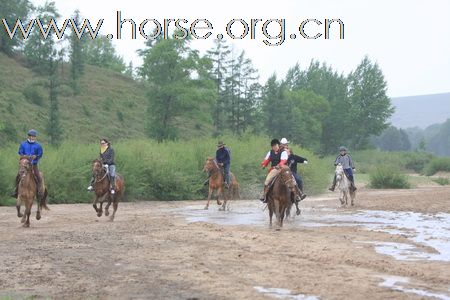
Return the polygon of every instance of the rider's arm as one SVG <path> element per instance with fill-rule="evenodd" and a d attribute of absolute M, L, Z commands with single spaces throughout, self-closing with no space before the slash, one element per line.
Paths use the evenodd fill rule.
<path fill-rule="evenodd" d="M 43 150 L 42 146 L 38 145 L 36 152 L 38 152 L 35 154 L 38 160 L 39 159 L 43 156 Z"/>
<path fill-rule="evenodd" d="M 276 166 L 280 166 L 280 167 L 285 165 L 287 163 L 288 157 L 288 153 L 285 151 L 284 150 L 281 154 L 281 159 L 278 165 Z"/>
<path fill-rule="evenodd" d="M 355 169 L 353 161 L 350 155 L 348 155 L 349 160 L 349 164 L 352 169 Z"/>
<path fill-rule="evenodd" d="M 25 153 L 25 150 L 23 144 L 20 144 L 18 151 L 18 154 L 21 156 L 27 155 Z"/>
<path fill-rule="evenodd" d="M 266 156 L 264 160 L 262 161 L 261 166 L 264 167 L 265 167 L 269 164 L 270 160 L 270 151 L 269 151 Z"/>

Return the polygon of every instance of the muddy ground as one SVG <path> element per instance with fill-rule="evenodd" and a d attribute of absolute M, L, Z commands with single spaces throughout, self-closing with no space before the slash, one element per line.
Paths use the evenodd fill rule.
<path fill-rule="evenodd" d="M 40 222 L 33 218 L 30 228 L 22 228 L 14 207 L 0 207 L 0 298 L 105 299 L 270 299 L 278 296 L 287 299 L 424 299 L 433 296 L 438 299 L 450 299 L 450 261 L 444 257 L 403 260 L 378 252 L 375 242 L 413 245 L 419 251 L 433 255 L 440 254 L 434 247 L 412 241 L 411 229 L 389 232 L 370 229 L 351 222 L 341 223 L 328 219 L 328 215 L 350 217 L 363 211 L 417 212 L 436 222 L 446 222 L 450 207 L 450 187 L 423 187 L 411 190 L 391 191 L 360 190 L 354 208 L 339 208 L 336 194 L 331 193 L 317 197 L 310 197 L 301 203 L 303 214 L 286 223 L 282 230 L 269 229 L 267 211 L 263 211 L 257 200 L 232 202 L 230 212 L 220 212 L 214 202 L 208 211 L 203 211 L 204 201 L 121 203 L 114 222 L 108 222 L 106 217 L 97 218 L 91 204 L 66 205 L 50 205 L 51 211 L 45 211 Z M 221 225 L 228 217 L 254 220 L 241 224 Z M 450 240 L 440 237 L 441 246 L 450 248 Z M 436 231 L 437 240 L 441 230 L 450 230 L 450 222 Z M 202 214 L 208 217 L 202 221 Z"/>

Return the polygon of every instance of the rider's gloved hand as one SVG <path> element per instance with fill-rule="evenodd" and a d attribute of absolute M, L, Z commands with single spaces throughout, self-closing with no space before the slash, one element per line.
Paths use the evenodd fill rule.
<path fill-rule="evenodd" d="M 107 169 L 109 166 L 108 164 L 104 164 L 103 167 Z"/>
<path fill-rule="evenodd" d="M 308 164 L 308 161 L 306 160 L 302 163 L 307 164 Z"/>

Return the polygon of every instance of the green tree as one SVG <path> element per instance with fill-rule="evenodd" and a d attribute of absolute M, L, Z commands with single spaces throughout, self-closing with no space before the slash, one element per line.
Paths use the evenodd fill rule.
<path fill-rule="evenodd" d="M 348 99 L 349 103 L 348 108 L 350 113 L 348 125 L 342 130 L 347 130 L 350 134 L 349 143 L 355 149 L 361 149 L 367 147 L 369 143 L 369 139 L 370 135 L 379 135 L 388 125 L 387 121 L 392 114 L 394 110 L 391 105 L 390 98 L 386 95 L 387 87 L 384 77 L 381 70 L 376 63 L 372 63 L 366 56 L 355 70 L 348 76 L 348 86 L 349 92 Z"/>
<path fill-rule="evenodd" d="M 10 30 L 12 31 L 15 25 L 17 20 L 20 19 L 24 25 L 25 30 L 28 23 L 26 19 L 33 8 L 31 3 L 27 0 L 16 0 L 14 1 L 0 1 L 0 19 L 5 19 L 7 23 Z M 16 36 L 11 39 L 9 35 L 6 30 L 0 30 L 0 51 L 9 55 L 13 53 L 15 48 L 21 47 L 23 43 L 23 38 L 20 33 L 20 29 L 16 31 Z M 1 24 L 3 28 L 3 24 Z"/>
<path fill-rule="evenodd" d="M 73 31 L 70 36 L 70 51 L 69 56 L 70 54 L 71 74 L 71 83 L 73 88 L 75 92 L 79 92 L 79 85 L 78 83 L 79 79 L 84 72 L 84 55 L 83 51 L 85 40 L 84 38 L 79 39 Z M 73 19 L 78 26 L 82 25 L 81 24 L 80 13 L 77 9 L 74 14 Z"/>
<path fill-rule="evenodd" d="M 407 134 L 404 130 L 391 126 L 386 129 L 383 132 L 375 141 L 377 147 L 383 150 L 388 151 L 409 151 L 411 148 L 411 143 Z"/>
<path fill-rule="evenodd" d="M 231 51 L 224 40 L 215 39 L 213 48 L 207 51 L 207 56 L 211 59 L 213 66 L 211 70 L 211 76 L 214 78 L 216 86 L 217 93 L 216 100 L 214 105 L 213 114 L 213 119 L 215 130 L 216 135 L 220 134 L 225 128 L 226 109 L 225 84 L 225 80 L 227 75 L 228 69 L 228 62 Z"/>
<path fill-rule="evenodd" d="M 100 66 L 99 67 L 113 70 L 121 73 L 125 71 L 126 67 L 122 57 L 116 53 L 116 51 L 110 39 L 104 36 L 93 39 L 86 39 L 84 43 L 84 58 L 86 63 L 90 65 Z"/>
<path fill-rule="evenodd" d="M 214 98 L 214 88 L 207 71 L 211 67 L 209 59 L 200 58 L 197 51 L 192 50 L 189 46 L 189 39 L 182 39 L 170 38 L 157 41 L 146 53 L 143 64 L 139 70 L 142 77 L 147 79 L 148 85 L 148 97 L 149 101 L 148 112 L 149 119 L 147 123 L 148 135 L 160 142 L 166 140 L 176 139 L 180 127 L 186 126 L 183 121 L 179 122 L 182 117 L 191 116 L 198 118 L 204 118 L 203 104 L 210 104 Z"/>
<path fill-rule="evenodd" d="M 58 95 L 57 91 L 58 87 L 58 80 L 57 73 L 58 65 L 56 61 L 50 60 L 50 67 L 51 73 L 49 83 L 49 98 L 50 102 L 49 109 L 49 117 L 48 122 L 46 127 L 46 131 L 48 135 L 50 140 L 50 144 L 57 146 L 59 146 L 62 140 L 62 127 L 60 121 L 60 115 L 58 101 Z"/>
<path fill-rule="evenodd" d="M 42 6 L 38 7 L 37 12 L 38 13 L 37 18 L 41 21 L 44 28 L 48 33 L 47 37 L 42 36 L 41 32 L 36 25 L 25 44 L 24 53 L 30 66 L 37 72 L 41 74 L 48 75 L 51 73 L 51 61 L 57 56 L 57 52 L 55 49 L 56 42 L 55 41 L 55 36 L 52 30 L 49 29 L 51 20 L 57 21 L 59 16 L 54 2 L 47 2 Z M 45 24 L 47 24 L 47 28 L 45 28 Z"/>

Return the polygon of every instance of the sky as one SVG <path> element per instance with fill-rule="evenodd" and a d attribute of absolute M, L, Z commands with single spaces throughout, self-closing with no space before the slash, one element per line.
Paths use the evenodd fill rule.
<path fill-rule="evenodd" d="M 145 38 L 138 34 L 135 40 L 131 39 L 131 24 L 125 23 L 122 30 L 122 39 L 116 39 L 116 19 L 117 11 L 121 12 L 122 19 L 132 18 L 138 26 L 146 19 L 155 19 L 162 23 L 167 19 L 186 19 L 189 25 L 197 19 L 207 19 L 212 25 L 212 35 L 204 40 L 194 40 L 191 45 L 202 53 L 213 46 L 213 38 L 222 33 L 226 42 L 231 45 L 237 54 L 244 50 L 247 57 L 251 59 L 255 68 L 259 71 L 261 84 L 274 73 L 280 78 L 284 77 L 288 69 L 298 63 L 302 69 L 306 69 L 312 59 L 327 63 L 340 73 L 347 74 L 356 68 L 366 55 L 380 67 L 388 84 L 388 96 L 395 97 L 433 94 L 450 92 L 450 27 L 448 23 L 450 16 L 450 1 L 446 0 L 383 0 L 373 1 L 351 0 L 320 0 L 312 1 L 296 0 L 277 1 L 261 0 L 252 2 L 240 0 L 214 1 L 185 1 L 175 0 L 159 1 L 79 0 L 75 1 L 55 0 L 56 6 L 63 20 L 71 17 L 76 9 L 95 26 L 99 19 L 105 19 L 100 31 L 103 35 L 114 34 L 113 42 L 118 52 L 126 62 L 132 61 L 135 67 L 141 65 L 141 60 L 135 51 L 144 47 Z M 286 36 L 284 43 L 278 46 L 268 46 L 263 43 L 264 37 L 262 30 L 264 22 L 271 19 L 284 19 Z M 234 40 L 226 34 L 226 26 L 232 19 L 242 19 L 250 26 L 252 19 L 263 19 L 255 25 L 255 39 L 250 39 L 250 33 L 242 40 Z M 327 19 L 340 19 L 344 25 L 344 39 L 339 39 L 339 23 L 333 23 L 330 28 L 330 39 L 324 39 L 324 26 L 309 22 L 304 27 L 305 33 L 311 36 L 322 33 L 318 39 L 306 39 L 301 36 L 298 29 L 302 21 L 316 19 L 323 23 Z M 267 28 L 272 35 L 278 35 L 281 26 L 273 20 Z M 236 21 L 231 28 L 236 37 L 242 33 L 243 26 Z M 32 0 L 33 5 L 43 5 L 46 0 Z M 145 27 L 148 35 L 151 31 L 150 22 Z M 209 30 L 198 30 L 199 35 L 204 35 Z M 205 22 L 199 22 L 196 27 L 203 27 Z M 295 39 L 289 38 L 292 33 L 297 34 Z"/>

